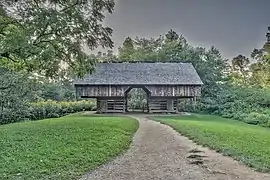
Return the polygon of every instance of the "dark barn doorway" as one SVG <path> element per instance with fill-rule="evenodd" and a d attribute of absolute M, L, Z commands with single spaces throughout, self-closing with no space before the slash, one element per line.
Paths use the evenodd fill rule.
<path fill-rule="evenodd" d="M 125 103 L 126 103 L 125 107 L 126 107 L 125 111 L 128 112 L 149 112 L 149 98 L 151 94 L 149 90 L 143 86 L 132 86 L 127 89 L 125 93 Z"/>

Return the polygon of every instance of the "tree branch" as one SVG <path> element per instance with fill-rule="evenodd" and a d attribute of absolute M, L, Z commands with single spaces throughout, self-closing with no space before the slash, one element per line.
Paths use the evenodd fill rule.
<path fill-rule="evenodd" d="M 34 41 L 33 44 L 36 44 L 39 39 L 45 35 L 47 34 L 45 33 L 48 28 L 49 24 L 49 22 L 46 23 L 44 28 Z M 49 33 L 52 34 L 54 33 Z"/>
<path fill-rule="evenodd" d="M 6 52 L 1 54 L 0 53 L 0 57 L 4 57 L 12 61 L 13 62 L 19 62 L 10 57 L 10 53 Z"/>
<path fill-rule="evenodd" d="M 37 46 L 42 43 L 49 43 L 53 41 L 54 40 L 42 40 L 40 41 L 32 44 L 35 46 Z"/>
<path fill-rule="evenodd" d="M 5 87 L 0 87 L 0 90 L 4 90 L 9 89 L 13 87 L 14 87 L 14 85 L 10 85 Z"/>
<path fill-rule="evenodd" d="M 61 10 L 60 12 L 64 12 L 76 6 L 77 4 L 78 6 L 80 2 L 78 1 L 80 0 L 77 0 L 75 3 L 70 6 L 68 6 Z"/>
<path fill-rule="evenodd" d="M 37 0 L 34 0 L 35 3 L 38 8 L 40 9 L 39 5 Z"/>

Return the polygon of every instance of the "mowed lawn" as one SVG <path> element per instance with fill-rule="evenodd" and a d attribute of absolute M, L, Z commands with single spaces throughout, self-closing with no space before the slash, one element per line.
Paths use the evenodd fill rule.
<path fill-rule="evenodd" d="M 29 180 L 46 179 L 76 179 L 96 167 L 118 155 L 128 148 L 134 134 L 138 127 L 138 121 L 127 117 L 116 117 L 86 116 L 74 115 L 56 119 L 50 119 L 32 122 L 18 123 L 0 126 L 0 179 L 25 179 Z"/>
<path fill-rule="evenodd" d="M 252 125 L 247 124 L 239 121 L 231 120 L 223 118 L 217 116 L 205 115 L 191 115 L 189 116 L 181 116 L 159 117 L 155 117 L 155 119 L 174 128 L 177 131 L 193 140 L 199 144 L 206 146 L 223 153 L 223 154 L 232 156 L 237 159 L 258 170 L 263 171 L 270 171 L 270 128 L 266 128 L 258 126 Z"/>

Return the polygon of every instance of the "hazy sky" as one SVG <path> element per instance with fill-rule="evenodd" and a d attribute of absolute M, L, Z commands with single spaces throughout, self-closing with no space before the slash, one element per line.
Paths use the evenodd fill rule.
<path fill-rule="evenodd" d="M 115 45 L 115 49 L 119 46 L 127 36 L 136 37 L 134 36 L 145 37 L 155 37 L 166 32 L 171 29 L 184 36 L 191 45 L 207 47 L 213 45 L 219 49 L 224 57 L 231 58 L 239 54 L 243 54 L 249 56 L 251 51 L 255 48 L 261 47 L 265 41 L 265 36 L 268 26 L 270 26 L 270 0 L 116 0 L 116 4 L 115 9 L 112 15 L 107 16 L 105 23 L 114 29 L 113 38 Z"/>

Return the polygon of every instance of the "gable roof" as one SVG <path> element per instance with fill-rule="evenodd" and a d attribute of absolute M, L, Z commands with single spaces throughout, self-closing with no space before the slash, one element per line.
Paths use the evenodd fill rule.
<path fill-rule="evenodd" d="M 74 82 L 75 85 L 137 85 L 191 85 L 201 85 L 203 84 L 200 78 L 195 69 L 191 63 L 97 63 L 95 71 L 91 74 L 87 75 L 82 79 L 76 79 Z"/>

